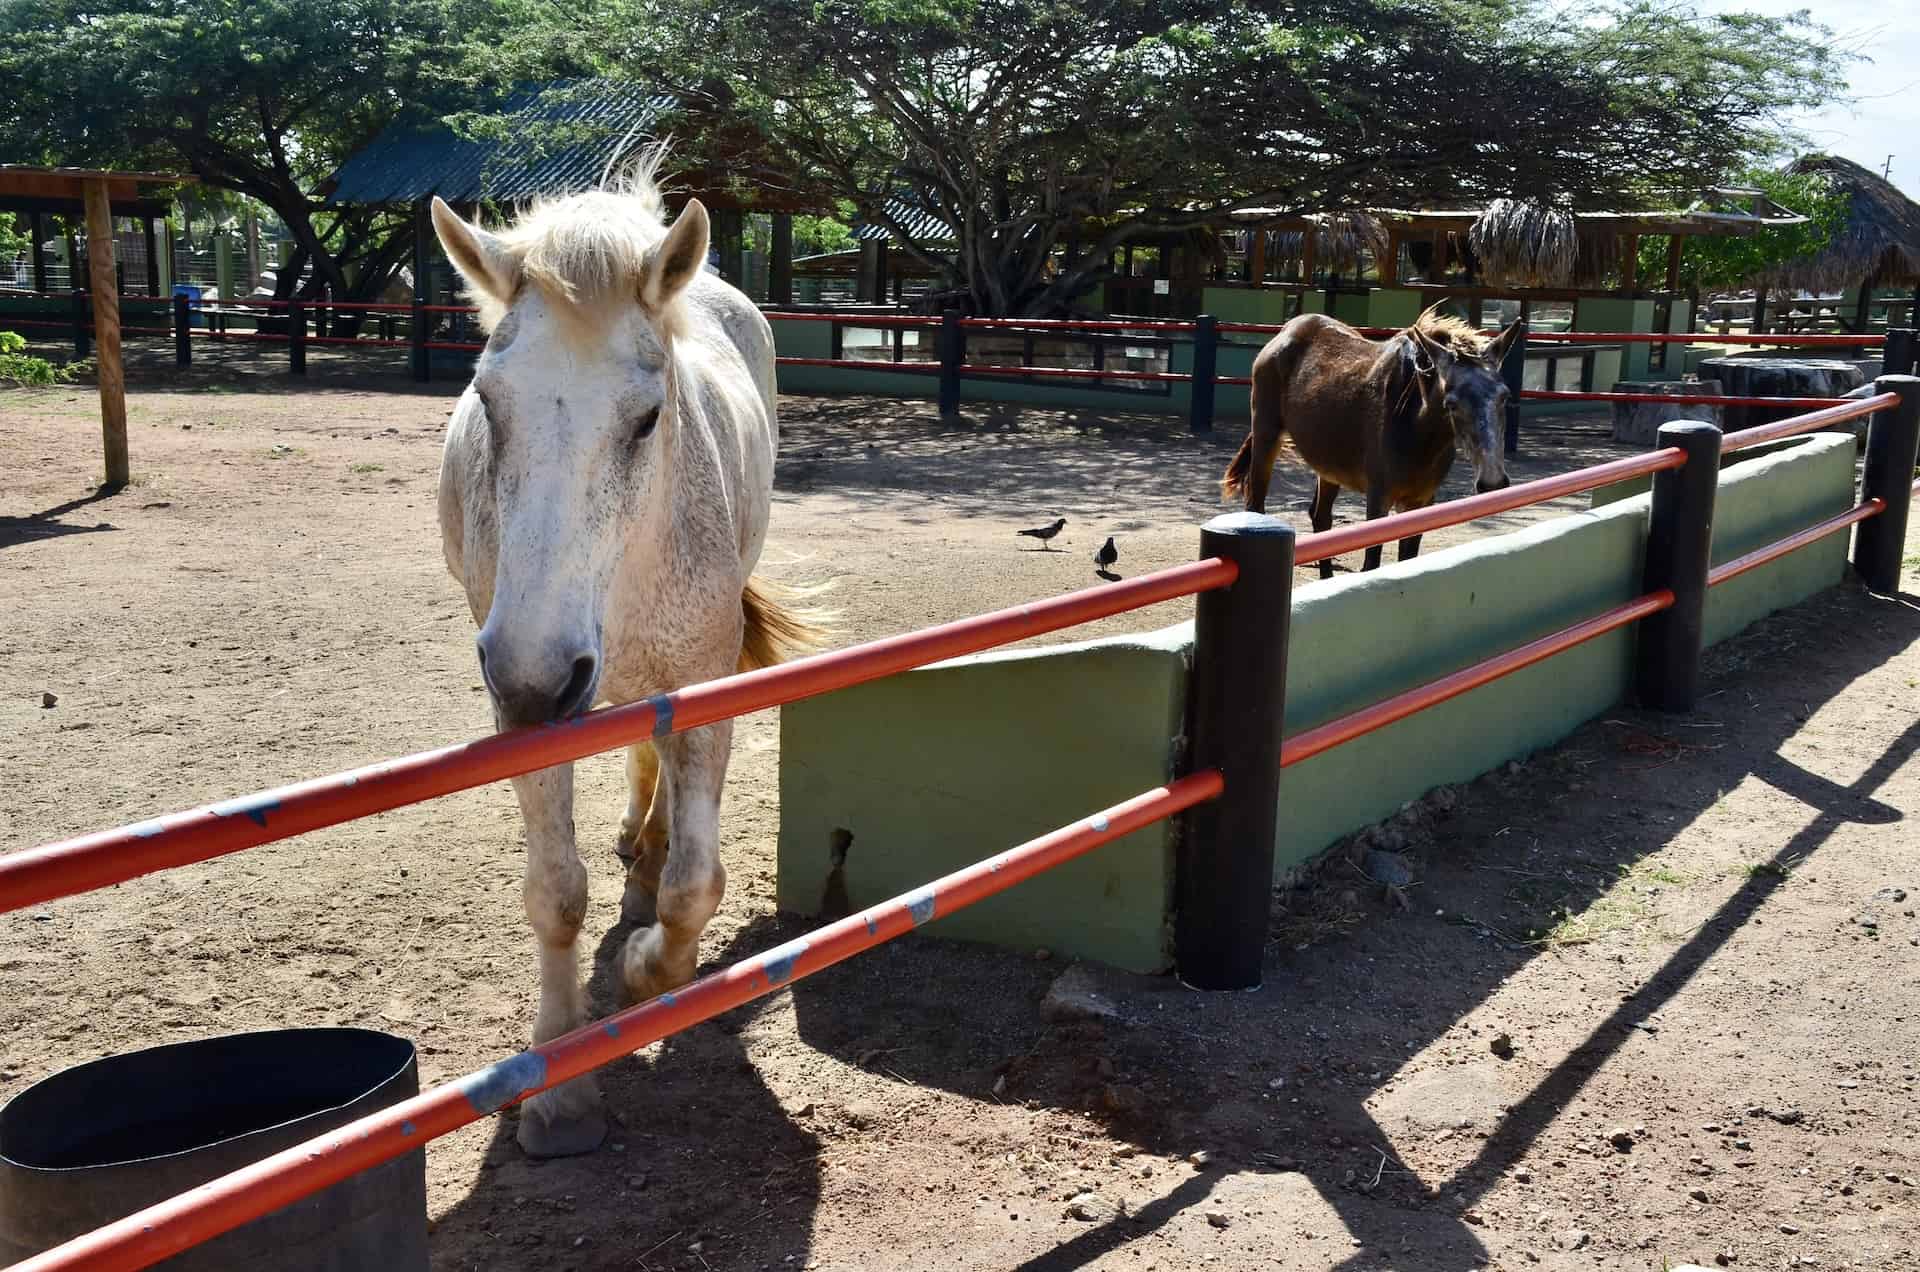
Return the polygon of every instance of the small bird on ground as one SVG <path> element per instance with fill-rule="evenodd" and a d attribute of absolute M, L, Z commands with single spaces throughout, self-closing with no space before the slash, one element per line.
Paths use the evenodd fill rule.
<path fill-rule="evenodd" d="M 1102 547 L 1092 556 L 1098 570 L 1106 572 L 1117 560 L 1119 555 L 1112 536 L 1108 536 Z"/>
<path fill-rule="evenodd" d="M 1048 525 L 1020 530 L 1016 532 L 1022 536 L 1032 537 L 1041 541 L 1041 550 L 1048 551 L 1052 550 L 1046 543 L 1059 534 L 1066 524 L 1066 518 L 1062 517 Z"/>

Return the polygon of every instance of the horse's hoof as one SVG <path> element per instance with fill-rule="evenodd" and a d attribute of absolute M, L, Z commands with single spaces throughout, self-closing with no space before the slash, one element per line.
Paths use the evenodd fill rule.
<path fill-rule="evenodd" d="M 628 940 L 621 959 L 622 982 L 627 1004 L 644 1002 L 688 983 L 693 978 L 694 962 L 691 951 L 684 960 L 685 966 L 680 968 L 667 966 L 659 947 L 664 943 L 663 935 L 656 926 L 632 933 Z"/>
<path fill-rule="evenodd" d="M 617 835 L 614 846 L 614 854 L 622 861 L 631 863 L 639 855 L 640 831 L 637 827 L 630 831 L 623 823 Z"/>
<path fill-rule="evenodd" d="M 585 1108 L 568 1108 L 565 1103 L 555 1108 L 541 1107 L 530 1101 L 523 1105 L 516 1137 L 519 1146 L 531 1158 L 549 1158 L 586 1154 L 595 1151 L 607 1136 L 608 1123 L 596 1096 Z"/>

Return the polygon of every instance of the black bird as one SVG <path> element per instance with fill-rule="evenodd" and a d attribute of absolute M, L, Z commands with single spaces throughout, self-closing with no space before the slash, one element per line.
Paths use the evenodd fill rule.
<path fill-rule="evenodd" d="M 1102 547 L 1092 556 L 1098 570 L 1105 571 L 1117 561 L 1119 555 L 1112 536 L 1108 536 Z"/>
<path fill-rule="evenodd" d="M 1053 550 L 1047 546 L 1047 542 L 1059 534 L 1066 524 L 1066 518 L 1062 517 L 1048 525 L 1034 528 L 1024 529 L 1017 531 L 1019 535 L 1036 538 L 1041 541 L 1042 546 L 1041 550 L 1048 551 Z"/>

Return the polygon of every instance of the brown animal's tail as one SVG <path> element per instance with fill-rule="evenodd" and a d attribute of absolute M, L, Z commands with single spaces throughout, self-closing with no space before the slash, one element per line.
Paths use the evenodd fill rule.
<path fill-rule="evenodd" d="M 836 613 L 801 603 L 826 590 L 825 586 L 800 589 L 755 576 L 749 579 L 741 597 L 746 629 L 737 670 L 746 671 L 767 667 L 824 647 Z"/>
<path fill-rule="evenodd" d="M 1234 499 L 1243 499 L 1246 493 L 1252 467 L 1253 434 L 1251 430 L 1233 457 L 1220 483 L 1223 498 Z"/>

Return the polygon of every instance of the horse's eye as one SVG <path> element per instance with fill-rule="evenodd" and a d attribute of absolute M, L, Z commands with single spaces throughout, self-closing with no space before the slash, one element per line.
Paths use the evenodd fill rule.
<path fill-rule="evenodd" d="M 645 439 L 653 433 L 657 425 L 660 412 L 660 408 L 656 406 L 647 412 L 636 421 L 633 430 L 633 440 L 637 442 Z"/>

